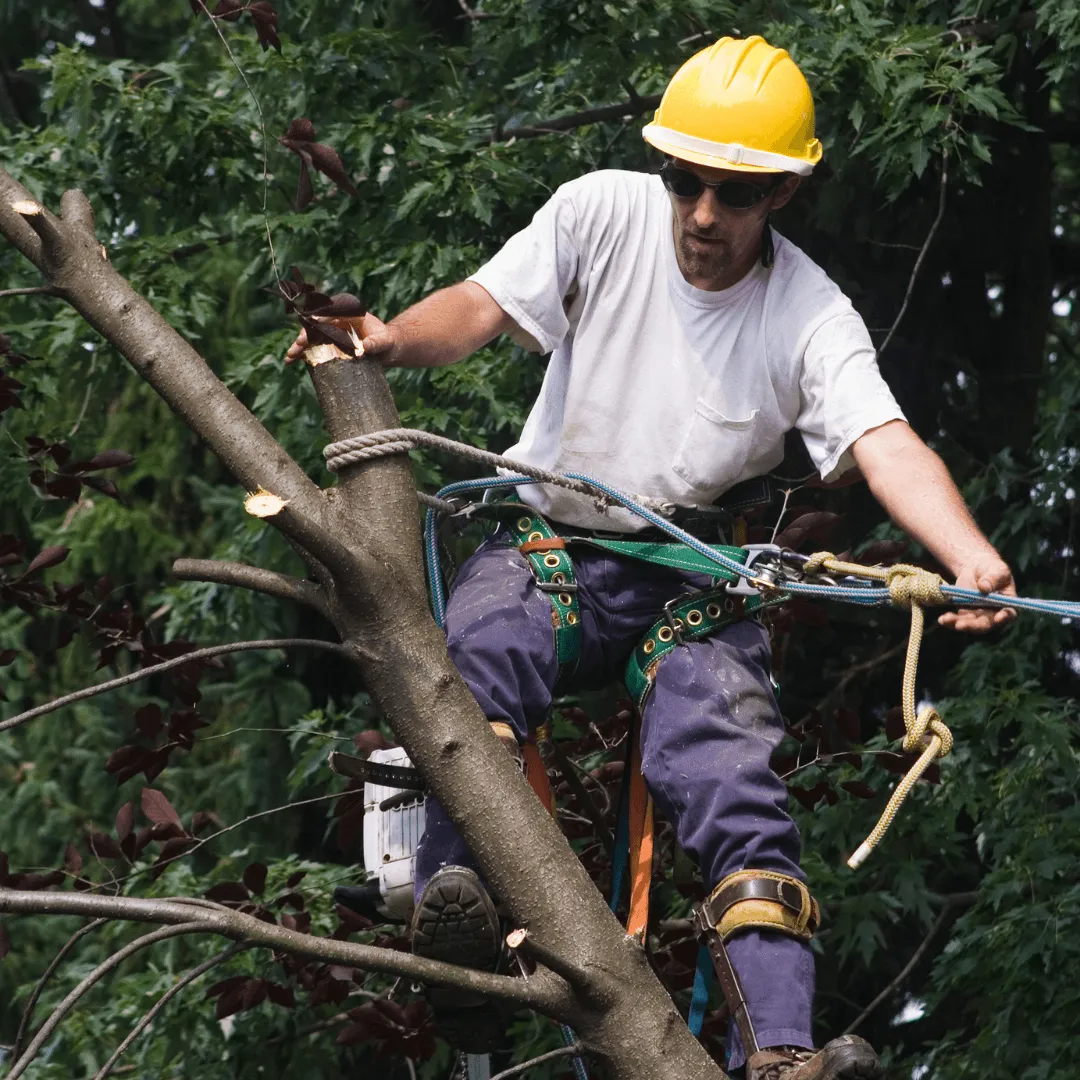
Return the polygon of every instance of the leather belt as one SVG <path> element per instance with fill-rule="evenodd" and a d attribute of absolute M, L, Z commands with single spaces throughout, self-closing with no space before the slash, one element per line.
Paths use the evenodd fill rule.
<path fill-rule="evenodd" d="M 703 930 L 718 926 L 726 912 L 737 903 L 748 900 L 765 900 L 779 903 L 797 915 L 802 915 L 804 908 L 803 894 L 793 882 L 764 878 L 755 878 L 733 883 L 711 896 L 700 905 L 698 912 L 699 929 Z M 806 926 L 812 932 L 817 931 L 818 921 L 811 913 Z"/>

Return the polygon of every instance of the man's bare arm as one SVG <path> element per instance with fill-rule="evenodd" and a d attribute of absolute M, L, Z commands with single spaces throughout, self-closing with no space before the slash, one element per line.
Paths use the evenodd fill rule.
<path fill-rule="evenodd" d="M 931 552 L 949 570 L 961 587 L 1016 594 L 1011 572 L 975 522 L 942 460 L 903 421 L 895 420 L 865 433 L 852 446 L 853 454 L 874 495 L 895 523 Z M 941 615 L 939 622 L 957 629 L 980 631 L 1008 621 L 1015 615 L 1009 610 L 966 609 Z"/>
<path fill-rule="evenodd" d="M 517 324 L 495 301 L 483 287 L 473 282 L 462 282 L 432 294 L 407 309 L 387 324 L 371 314 L 364 315 L 359 329 L 365 354 L 373 356 L 387 366 L 418 367 L 433 367 L 449 365 L 476 351 L 501 333 L 511 333 L 517 330 Z M 288 351 L 287 358 L 290 362 L 300 357 L 307 346 L 306 332 L 302 331 Z"/>

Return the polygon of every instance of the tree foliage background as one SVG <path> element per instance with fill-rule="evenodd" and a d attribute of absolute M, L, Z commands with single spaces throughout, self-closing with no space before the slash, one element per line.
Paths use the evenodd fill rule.
<path fill-rule="evenodd" d="M 1073 300 L 1079 270 L 1080 4 L 1007 0 L 739 3 L 698 0 L 487 0 L 473 9 L 455 0 L 278 0 L 280 49 L 259 47 L 253 14 L 213 24 L 187 0 L 4 0 L 0 5 L 0 119 L 4 166 L 45 200 L 77 185 L 89 195 L 112 262 L 205 357 L 311 475 L 321 476 L 322 431 L 308 378 L 280 362 L 294 329 L 265 287 L 284 269 L 296 264 L 325 291 L 351 290 L 384 317 L 472 271 L 563 182 L 589 169 L 656 167 L 639 136 L 643 107 L 685 57 L 723 33 L 758 33 L 790 49 L 814 87 L 826 160 L 776 225 L 811 254 L 851 296 L 884 349 L 881 367 L 917 431 L 943 455 L 1026 593 L 1077 598 L 1080 371 Z M 783 711 L 792 727 L 776 765 L 791 776 L 811 884 L 827 912 L 818 941 L 820 1037 L 843 1030 L 928 941 L 913 968 L 861 1027 L 900 1076 L 1033 1080 L 1075 1073 L 1080 911 L 1077 694 L 1080 654 L 1076 628 L 1031 616 L 983 642 L 933 632 L 924 651 L 919 693 L 937 702 L 959 743 L 862 872 L 850 874 L 842 861 L 868 830 L 891 785 L 903 616 L 801 605 L 779 618 L 774 632 Z M 146 385 L 69 309 L 48 297 L 0 297 L 0 328 L 10 340 L 0 381 L 0 535 L 0 640 L 3 716 L 91 681 L 176 641 L 214 642 L 324 632 L 316 617 L 260 595 L 169 580 L 175 556 L 218 557 L 297 571 L 289 547 L 244 514 L 234 483 Z M 327 750 L 380 723 L 339 662 L 305 653 L 238 655 L 197 687 L 157 679 L 65 710 L 0 737 L 0 844 L 14 873 L 60 867 L 137 895 L 202 894 L 258 863 L 270 869 L 260 895 L 331 929 L 333 885 L 360 878 L 355 810 L 317 802 L 246 823 L 152 878 L 146 871 L 162 844 L 116 859 L 102 839 L 125 803 L 145 806 L 142 787 L 163 791 L 184 816 L 206 810 L 211 831 L 260 811 L 342 790 L 324 764 Z M 282 965 L 240 956 L 205 983 L 243 974 L 248 988 L 217 1013 L 197 983 L 126 1056 L 139 1076 L 334 1078 L 372 1067 L 389 1076 L 447 1076 L 452 1056 L 417 1018 L 361 1010 L 390 980 L 323 971 L 307 986 Z M 543 362 L 501 339 L 455 368 L 390 376 L 403 421 L 499 450 L 512 443 L 542 378 Z M 125 967 L 64 1025 L 33 1077 L 91 1077 L 157 994 L 214 948 L 183 939 Z M 806 546 L 861 549 L 898 538 L 861 487 L 793 493 L 782 527 L 800 517 Z M 12 947 L 0 965 L 0 1044 L 12 1044 L 23 1002 L 77 921 L 12 921 Z M 298 116 L 339 153 L 355 197 L 316 174 L 311 204 L 295 210 L 300 159 L 277 141 Z M 685 916 L 696 886 L 662 843 L 658 916 Z M 119 926 L 88 938 L 45 996 L 46 1005 L 132 931 Z M 656 962 L 685 1005 L 687 944 L 655 936 Z M 524 1016 L 513 1027 L 518 1058 L 559 1044 L 554 1024 Z M 629 116 L 538 134 L 542 121 L 629 99 Z M 571 711 L 555 734 L 596 770 L 608 759 Z M 0 249 L 0 287 L 36 285 L 32 267 Z M 55 544 L 71 549 L 64 563 L 23 576 L 32 555 Z M 428 488 L 460 467 L 418 456 L 417 479 Z M 105 765 L 120 745 L 144 747 L 139 772 Z M 601 720 L 617 711 L 616 691 L 577 704 Z M 121 469 L 73 466 L 115 448 Z M 566 1060 L 536 1069 L 536 1076 L 566 1074 Z M 83 600 L 54 588 L 84 582 Z M 756 526 L 771 531 L 779 503 Z"/>

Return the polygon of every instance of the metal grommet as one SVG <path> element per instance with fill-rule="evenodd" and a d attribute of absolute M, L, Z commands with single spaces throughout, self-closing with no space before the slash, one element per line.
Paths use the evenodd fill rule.
<path fill-rule="evenodd" d="M 725 612 L 730 613 L 734 612 L 735 608 L 734 602 L 729 598 L 724 601 L 724 608 Z"/>
<path fill-rule="evenodd" d="M 673 621 L 673 627 L 675 631 L 680 631 L 684 628 L 684 624 L 682 618 L 675 618 Z"/>
<path fill-rule="evenodd" d="M 527 542 L 533 542 L 545 539 L 543 533 L 539 531 L 534 531 L 529 533 L 527 537 Z"/>
<path fill-rule="evenodd" d="M 543 561 L 545 565 L 550 568 L 558 566 L 560 562 L 559 556 L 553 553 L 545 554 Z"/>
<path fill-rule="evenodd" d="M 706 609 L 707 616 L 711 619 L 717 619 L 721 614 L 721 607 L 715 603 L 710 603 Z"/>
<path fill-rule="evenodd" d="M 562 572 L 558 572 L 552 576 L 551 580 L 553 584 L 559 585 L 563 584 L 566 580 L 565 576 Z"/>
<path fill-rule="evenodd" d="M 668 626 L 662 626 L 657 633 L 657 637 L 661 642 L 666 643 L 671 641 L 674 635 L 672 628 Z"/>
<path fill-rule="evenodd" d="M 578 620 L 577 614 L 572 611 L 567 614 L 566 619 L 568 625 L 572 626 L 577 624 Z"/>
<path fill-rule="evenodd" d="M 516 527 L 518 531 L 523 532 L 528 531 L 532 523 L 532 519 L 525 517 L 521 517 L 516 523 Z"/>
<path fill-rule="evenodd" d="M 568 607 L 572 604 L 572 596 L 568 593 L 562 593 L 558 594 L 558 603 Z"/>
<path fill-rule="evenodd" d="M 656 642 L 650 638 L 643 643 L 643 650 L 647 656 L 652 653 L 656 647 Z"/>
<path fill-rule="evenodd" d="M 686 616 L 686 623 L 692 627 L 695 627 L 701 624 L 703 620 L 703 616 L 700 610 L 696 609 L 691 609 Z"/>

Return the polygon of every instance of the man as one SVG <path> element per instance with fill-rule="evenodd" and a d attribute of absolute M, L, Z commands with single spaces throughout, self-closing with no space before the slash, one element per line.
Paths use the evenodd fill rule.
<path fill-rule="evenodd" d="M 371 315 L 363 323 L 363 350 L 390 365 L 435 366 L 455 362 L 504 332 L 551 356 L 542 389 L 511 457 L 547 469 L 590 474 L 624 492 L 682 509 L 711 505 L 732 486 L 778 466 L 785 432 L 796 427 L 825 480 L 857 465 L 890 517 L 934 554 L 962 586 L 1011 592 L 1011 572 L 976 526 L 940 459 L 912 432 L 880 374 L 866 328 L 846 297 L 805 254 L 770 229 L 768 215 L 786 204 L 820 157 L 809 87 L 788 54 L 756 38 L 721 40 L 690 59 L 674 77 L 644 138 L 666 156 L 659 176 L 613 171 L 587 175 L 560 188 L 529 225 L 469 280 L 434 294 L 385 325 Z M 881 1072 L 875 1053 L 853 1035 L 814 1051 L 811 1031 L 814 967 L 808 942 L 817 916 L 799 866 L 799 838 L 769 759 L 784 730 L 770 684 L 768 635 L 759 622 L 748 617 L 674 649 L 659 662 L 642 709 L 642 769 L 652 794 L 716 897 L 717 924 L 751 1021 L 732 1036 L 732 1069 L 746 1061 L 749 1080 L 867 1080 Z M 447 629 L 450 654 L 488 717 L 513 746 L 547 718 L 557 680 L 569 688 L 618 677 L 639 640 L 671 599 L 712 584 L 704 577 L 572 544 L 581 651 L 572 664 L 560 664 L 553 635 L 553 604 L 505 527 L 462 567 L 448 605 Z M 439 805 L 431 800 L 417 863 L 416 951 L 477 967 L 497 963 L 500 939 L 496 912 L 467 849 Z M 646 524 L 620 507 L 599 511 L 592 500 L 559 487 L 521 487 L 525 516 L 542 515 L 557 533 L 634 532 Z M 439 1020 L 465 1049 L 483 1050 L 498 1020 L 482 1000 L 432 994 Z M 942 624 L 976 632 L 1007 621 L 1013 613 L 970 610 L 941 616 Z"/>

